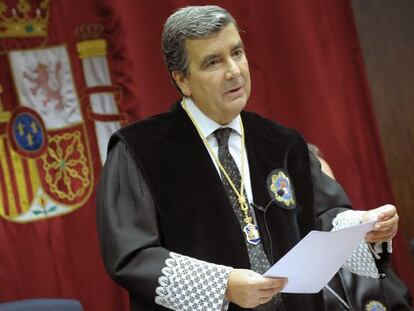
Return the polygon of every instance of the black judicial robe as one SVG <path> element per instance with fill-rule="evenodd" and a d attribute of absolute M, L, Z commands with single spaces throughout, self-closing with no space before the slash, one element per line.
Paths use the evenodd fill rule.
<path fill-rule="evenodd" d="M 167 310 L 154 302 L 155 292 L 161 272 L 170 251 L 209 262 L 239 268 L 250 268 L 244 237 L 230 204 L 218 173 L 196 130 L 183 109 L 179 107 L 175 110 L 133 124 L 118 131 L 110 140 L 108 158 L 112 164 L 104 170 L 97 196 L 98 213 L 97 218 L 101 249 L 106 268 L 116 282 L 129 291 L 132 310 Z M 330 223 L 338 211 L 327 206 L 315 209 L 313 202 L 313 189 L 307 144 L 296 131 L 289 129 L 249 112 L 242 112 L 254 203 L 263 207 L 269 205 L 265 212 L 255 211 L 265 251 L 270 262 L 274 263 L 297 243 L 311 230 L 316 228 L 316 220 Z M 296 208 L 286 209 L 271 201 L 266 180 L 269 174 L 276 169 L 282 169 L 289 175 L 295 192 Z M 283 308 L 287 310 L 324 310 L 321 293 L 315 294 L 282 294 Z M 235 305 L 230 304 L 229 310 L 245 310 Z M 112 183 L 114 179 L 122 182 L 123 187 Z"/>

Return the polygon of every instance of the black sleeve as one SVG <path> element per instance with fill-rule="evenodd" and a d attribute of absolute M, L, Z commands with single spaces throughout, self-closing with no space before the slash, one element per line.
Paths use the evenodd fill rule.
<path fill-rule="evenodd" d="M 101 176 L 97 192 L 97 222 L 100 247 L 105 266 L 108 272 L 114 280 L 127 290 L 142 297 L 154 298 L 159 276 L 166 260 L 169 256 L 169 251 L 160 245 L 156 213 L 153 199 L 146 182 L 131 155 L 123 143 L 118 142 L 110 151 Z"/>
<path fill-rule="evenodd" d="M 229 273 L 231 268 L 199 260 L 172 252 L 164 247 L 160 242 L 161 230 L 157 224 L 157 214 L 155 204 L 147 182 L 131 154 L 123 143 L 117 142 L 108 155 L 98 188 L 97 195 L 97 220 L 99 240 L 102 255 L 105 266 L 111 277 L 131 294 L 145 304 L 150 306 L 156 304 L 175 310 L 195 310 L 200 298 L 209 305 L 210 310 L 215 311 L 221 310 L 223 303 Z"/>
<path fill-rule="evenodd" d="M 314 202 L 317 220 L 317 230 L 328 231 L 332 230 L 332 222 L 336 215 L 352 208 L 349 198 L 340 184 L 330 177 L 322 172 L 319 160 L 310 152 L 310 162 L 312 179 L 314 191 Z"/>

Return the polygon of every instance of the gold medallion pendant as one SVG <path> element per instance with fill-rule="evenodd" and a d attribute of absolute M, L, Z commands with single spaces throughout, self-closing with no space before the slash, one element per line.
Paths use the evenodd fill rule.
<path fill-rule="evenodd" d="M 250 223 L 246 225 L 245 225 L 243 229 L 244 234 L 245 232 L 247 242 L 251 244 L 256 245 L 260 243 L 261 239 L 260 240 L 260 235 L 257 226 L 254 224 Z"/>

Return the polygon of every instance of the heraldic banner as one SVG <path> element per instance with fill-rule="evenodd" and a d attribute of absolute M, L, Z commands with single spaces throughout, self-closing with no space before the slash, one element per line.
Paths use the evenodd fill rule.
<path fill-rule="evenodd" d="M 58 297 L 79 299 L 85 310 L 128 310 L 127 294 L 110 279 L 105 272 L 99 253 L 96 230 L 94 189 L 106 156 L 106 148 L 109 136 L 127 121 L 120 112 L 123 90 L 122 86 L 113 84 L 108 61 L 108 42 L 93 3 L 88 7 L 79 1 L 73 3 L 72 13 L 65 8 L 63 1 L 0 1 L 0 230 L 1 234 L 0 263 L 0 282 L 2 286 L 0 302 L 21 299 Z M 76 13 L 81 6 L 85 15 Z"/>
<path fill-rule="evenodd" d="M 105 271 L 99 251 L 95 215 L 95 190 L 105 158 L 109 136 L 124 124 L 167 110 L 179 97 L 164 66 L 160 44 L 162 28 L 166 18 L 179 7 L 194 4 L 206 4 L 212 1 L 168 0 L 147 1 L 125 0 L 0 0 L 0 298 L 0 302 L 20 299 L 54 297 L 74 298 L 80 300 L 86 311 L 129 310 L 127 293 L 111 280 Z M 286 1 L 278 0 L 252 1 L 223 0 L 219 3 L 233 14 L 238 21 L 247 50 L 252 80 L 252 93 L 247 108 L 300 130 L 307 138 L 320 144 L 335 163 L 346 163 L 350 165 L 335 167 L 335 174 L 347 190 L 356 208 L 371 208 L 392 200 L 389 183 L 384 176 L 385 167 L 366 84 L 359 46 L 350 1 Z M 394 243 L 399 272 L 410 277 L 405 248 L 398 249 L 400 242 L 397 238 Z M 334 137 L 320 136 L 322 132 L 335 133 Z"/>

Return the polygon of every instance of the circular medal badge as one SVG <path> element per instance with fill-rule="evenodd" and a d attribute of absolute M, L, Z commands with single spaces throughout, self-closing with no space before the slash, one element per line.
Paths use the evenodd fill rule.
<path fill-rule="evenodd" d="M 289 177 L 288 173 L 281 169 L 276 169 L 269 174 L 267 178 L 267 185 L 269 194 L 272 200 L 280 207 L 284 209 L 293 209 L 296 207 L 296 203 L 293 186 Z"/>
<path fill-rule="evenodd" d="M 374 300 L 370 300 L 365 306 L 365 310 L 368 311 L 386 311 L 387 309 L 381 302 Z"/>

